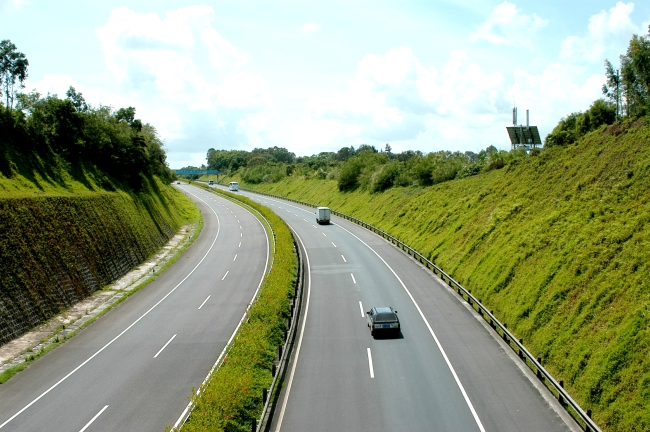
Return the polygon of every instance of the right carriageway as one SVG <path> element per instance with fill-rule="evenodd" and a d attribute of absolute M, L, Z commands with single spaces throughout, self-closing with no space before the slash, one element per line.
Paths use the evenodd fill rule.
<path fill-rule="evenodd" d="M 333 216 L 331 225 L 316 225 L 312 208 L 247 192 L 239 193 L 270 207 L 290 225 L 306 252 L 307 284 L 302 313 L 282 389 L 268 430 L 275 431 L 476 431 L 577 431 L 581 430 L 551 394 L 518 359 L 479 315 L 433 274 L 389 242 L 353 223 Z M 398 311 L 402 329 L 399 338 L 371 338 L 364 312 L 374 306 L 391 306 Z"/>

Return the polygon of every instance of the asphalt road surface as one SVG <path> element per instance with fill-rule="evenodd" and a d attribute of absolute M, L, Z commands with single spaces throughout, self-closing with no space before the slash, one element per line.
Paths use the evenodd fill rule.
<path fill-rule="evenodd" d="M 580 430 L 560 406 L 481 318 L 438 278 L 400 250 L 380 237 L 350 222 L 333 216 L 331 225 L 316 225 L 314 209 L 241 191 L 245 195 L 270 207 L 285 220 L 297 234 L 307 251 L 310 284 L 283 389 L 273 417 L 271 430 L 287 432 L 316 431 L 557 431 Z M 374 306 L 391 306 L 398 311 L 402 329 L 399 338 L 373 339 L 366 324 L 365 312 Z"/>
<path fill-rule="evenodd" d="M 205 222 L 202 234 L 180 259 L 148 285 L 61 346 L 49 353 L 0 387 L 0 431 L 163 431 L 165 426 L 174 424 L 186 406 L 193 387 L 198 388 L 240 321 L 247 306 L 259 286 L 268 265 L 268 237 L 260 222 L 247 211 L 231 202 L 186 185 L 180 187 L 200 206 Z"/>

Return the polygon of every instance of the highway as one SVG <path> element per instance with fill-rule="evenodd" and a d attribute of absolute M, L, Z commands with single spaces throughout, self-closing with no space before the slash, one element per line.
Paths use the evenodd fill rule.
<path fill-rule="evenodd" d="M 313 209 L 284 201 L 242 191 L 238 192 L 270 207 L 288 223 L 306 249 L 309 285 L 283 389 L 274 414 L 270 430 L 288 432 L 313 431 L 525 431 L 558 431 L 579 430 L 549 392 L 543 388 L 487 324 L 463 301 L 438 278 L 400 250 L 380 237 L 350 222 L 333 216 L 331 225 L 316 225 Z M 401 337 L 393 339 L 372 339 L 366 324 L 365 312 L 374 306 L 391 306 L 398 311 L 402 328 Z"/>
<path fill-rule="evenodd" d="M 0 431 L 163 431 L 166 426 L 174 424 L 188 403 L 192 388 L 198 388 L 233 333 L 260 284 L 269 264 L 269 246 L 266 231 L 258 220 L 246 210 L 229 201 L 184 184 L 181 189 L 197 203 L 204 217 L 204 227 L 200 236 L 180 259 L 148 285 L 65 343 L 33 364 L 0 387 Z"/>

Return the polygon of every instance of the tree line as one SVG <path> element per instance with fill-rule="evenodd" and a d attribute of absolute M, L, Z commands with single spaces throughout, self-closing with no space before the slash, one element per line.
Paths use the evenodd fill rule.
<path fill-rule="evenodd" d="M 336 180 L 341 191 L 349 191 L 358 188 L 368 189 L 373 192 L 379 192 L 394 186 L 404 186 L 415 185 L 428 186 L 457 178 L 469 177 L 484 171 L 501 168 L 514 159 L 527 156 L 525 150 L 505 151 L 491 146 L 477 153 L 469 151 L 463 152 L 438 151 L 425 154 L 419 151 L 410 150 L 394 154 L 389 144 L 379 150 L 369 144 L 362 144 L 356 149 L 352 146 L 342 148 L 336 152 L 322 152 L 316 155 L 297 157 L 285 148 L 273 147 L 267 149 L 257 148 L 251 151 L 239 150 L 217 150 L 212 148 L 207 151 L 207 168 L 240 175 L 243 181 L 255 184 L 266 182 L 277 182 L 288 176 L 298 176 L 305 178 Z"/>
<path fill-rule="evenodd" d="M 0 43 L 0 73 L 2 88 L 5 94 L 4 103 L 0 101 L 0 174 L 10 178 L 19 167 L 18 161 L 62 161 L 76 167 L 82 166 L 95 167 L 119 182 L 123 182 L 132 188 L 140 188 L 143 176 L 156 175 L 167 183 L 176 178 L 167 165 L 163 144 L 154 127 L 135 118 L 136 108 L 129 107 L 116 110 L 108 106 L 93 107 L 85 101 L 82 94 L 72 87 L 67 90 L 65 99 L 52 95 L 42 96 L 36 92 L 20 93 L 16 89 L 22 88 L 27 72 L 27 59 L 7 40 Z M 18 59 L 20 67 L 14 66 Z"/>

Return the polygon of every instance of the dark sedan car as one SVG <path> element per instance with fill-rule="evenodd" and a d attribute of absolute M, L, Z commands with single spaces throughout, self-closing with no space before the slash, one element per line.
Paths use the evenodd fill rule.
<path fill-rule="evenodd" d="M 397 337 L 400 333 L 400 324 L 397 312 L 391 307 L 373 307 L 371 310 L 366 312 L 367 316 L 368 325 L 371 334 L 374 338 L 380 334 L 391 334 Z"/>

